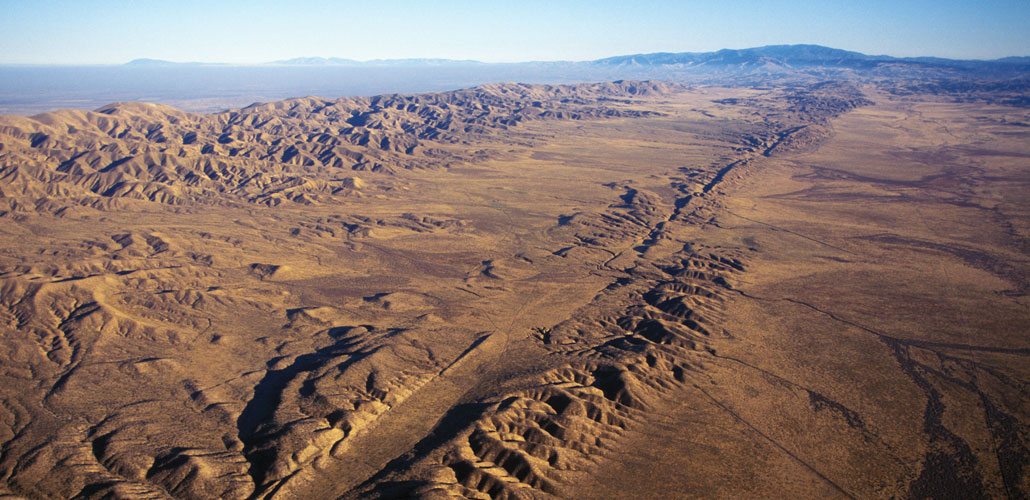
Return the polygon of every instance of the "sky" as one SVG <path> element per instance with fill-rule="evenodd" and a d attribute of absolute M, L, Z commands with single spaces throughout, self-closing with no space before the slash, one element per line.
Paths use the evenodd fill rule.
<path fill-rule="evenodd" d="M 0 0 L 0 64 L 121 64 L 137 58 L 247 64 L 301 57 L 338 57 L 360 60 L 400 58 L 472 59 L 486 62 L 577 61 L 648 52 L 700 52 L 781 44 L 809 43 L 872 54 L 980 59 L 1030 55 L 1030 0 L 901 0 L 885 1 L 791 0 L 698 2 L 661 0 L 521 1 L 370 1 L 166 0 Z"/>

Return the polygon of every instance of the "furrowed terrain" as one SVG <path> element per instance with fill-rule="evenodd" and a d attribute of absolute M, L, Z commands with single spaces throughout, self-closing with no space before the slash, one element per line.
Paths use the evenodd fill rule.
<path fill-rule="evenodd" d="M 569 86 L 498 84 L 445 93 L 346 99 L 297 98 L 203 116 L 153 104 L 117 103 L 97 110 L 0 117 L 0 320 L 2 351 L 0 495 L 6 498 L 320 498 L 1025 498 L 1030 492 L 1030 340 L 1030 185 L 1030 112 L 984 98 L 965 102 L 898 87 L 825 83 L 729 88 L 621 81 Z"/>

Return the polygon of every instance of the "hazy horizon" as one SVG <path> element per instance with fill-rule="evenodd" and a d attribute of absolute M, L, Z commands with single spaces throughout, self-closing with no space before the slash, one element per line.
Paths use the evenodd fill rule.
<path fill-rule="evenodd" d="M 240 63 L 240 62 L 182 60 L 174 60 L 146 57 L 139 57 L 127 61 L 110 63 L 6 63 L 0 62 L 0 66 L 7 67 L 107 67 L 130 66 L 135 63 L 154 64 L 236 67 L 285 66 L 304 66 L 306 63 L 290 63 L 290 61 L 309 60 L 321 60 L 325 61 L 338 60 L 352 62 L 358 65 L 369 65 L 380 62 L 387 63 L 407 61 L 441 61 L 458 65 L 465 62 L 471 65 L 497 65 L 583 63 L 588 63 L 609 58 L 655 54 L 708 54 L 723 51 L 748 51 L 748 49 L 770 46 L 814 45 L 862 54 L 870 57 L 913 58 L 934 58 L 961 61 L 983 61 L 988 62 L 1008 58 L 1030 57 L 1030 53 L 1018 54 L 1010 54 L 993 58 L 953 58 L 940 56 L 933 54 L 923 54 L 911 56 L 900 56 L 893 54 L 872 54 L 845 47 L 823 45 L 818 43 L 800 43 L 772 43 L 764 45 L 716 48 L 712 51 L 655 51 L 644 53 L 611 54 L 607 56 L 585 60 L 536 60 L 493 62 L 474 59 L 459 59 L 428 57 L 357 59 L 331 55 L 304 55 L 265 61 Z"/>
<path fill-rule="evenodd" d="M 268 102 L 297 97 L 314 96 L 330 99 L 399 93 L 404 94 L 445 91 L 497 82 L 561 84 L 621 80 L 653 80 L 708 82 L 733 74 L 752 78 L 767 72 L 766 58 L 787 57 L 782 62 L 789 67 L 792 56 L 799 65 L 790 71 L 819 73 L 820 69 L 807 67 L 806 57 L 826 57 L 822 51 L 812 51 L 807 47 L 751 53 L 749 62 L 718 55 L 681 65 L 664 63 L 663 57 L 626 60 L 615 64 L 581 62 L 468 63 L 454 60 L 450 63 L 322 64 L 258 64 L 244 65 L 222 64 L 169 64 L 155 63 L 104 65 L 0 65 L 0 113 L 28 116 L 64 108 L 94 110 L 113 102 L 135 101 L 165 104 L 187 111 L 205 113 L 244 107 L 256 102 Z M 907 67 L 913 71 L 949 71 L 942 68 L 964 71 L 987 71 L 976 64 L 939 65 L 918 63 Z M 1026 64 L 995 66 L 1025 68 Z M 832 65 L 838 59 L 835 55 L 826 60 Z M 831 71 L 847 70 L 847 63 Z M 611 55 L 616 59 L 633 55 Z"/>
<path fill-rule="evenodd" d="M 241 107 L 257 102 L 267 102 L 296 97 L 315 96 L 326 98 L 369 96 L 394 93 L 409 94 L 450 90 L 501 81 L 518 81 L 522 83 L 571 83 L 617 79 L 627 73 L 601 68 L 582 68 L 571 72 L 562 67 L 551 69 L 530 65 L 495 66 L 449 65 L 424 67 L 406 66 L 263 66 L 118 65 L 114 66 L 0 66 L 0 114 L 30 115 L 64 108 L 92 110 L 116 101 L 134 101 L 162 103 L 190 112 L 212 112 Z"/>
<path fill-rule="evenodd" d="M 925 1 L 882 1 L 845 6 L 810 1 L 796 2 L 776 1 L 755 5 L 744 2 L 712 4 L 651 1 L 629 7 L 612 1 L 551 3 L 534 1 L 487 7 L 470 2 L 450 1 L 429 6 L 404 0 L 370 5 L 344 5 L 305 1 L 285 7 L 269 1 L 207 3 L 191 0 L 173 4 L 57 1 L 30 4 L 9 0 L 0 0 L 0 65 L 113 65 L 144 58 L 170 61 L 251 65 L 300 57 L 336 57 L 364 61 L 380 59 L 434 58 L 502 63 L 537 61 L 588 61 L 611 56 L 660 52 L 707 52 L 725 49 L 806 43 L 870 54 L 900 57 L 929 56 L 956 59 L 989 59 L 1030 55 L 1030 36 L 1022 25 L 1030 15 L 1030 3 L 1002 0 L 985 5 L 947 4 Z"/>

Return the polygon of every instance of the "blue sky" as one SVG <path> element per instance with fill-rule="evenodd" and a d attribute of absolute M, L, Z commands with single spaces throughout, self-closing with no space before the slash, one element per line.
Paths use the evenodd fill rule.
<path fill-rule="evenodd" d="M 178 0 L 174 1 L 0 0 L 0 64 L 116 64 L 143 57 L 181 61 L 256 63 L 302 56 L 341 57 L 362 60 L 381 58 L 433 57 L 501 62 L 537 60 L 586 60 L 634 53 L 703 51 L 777 44 L 812 43 L 872 54 L 966 58 L 993 58 L 1030 53 L 1030 0 L 993 1 L 911 0 L 851 2 L 828 0 L 695 2 L 650 0 L 536 1 L 365 1 L 359 2 Z"/>

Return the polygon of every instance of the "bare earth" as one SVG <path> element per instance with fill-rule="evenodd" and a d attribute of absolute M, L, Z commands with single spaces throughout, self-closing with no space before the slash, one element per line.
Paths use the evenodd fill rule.
<path fill-rule="evenodd" d="M 355 498 L 1026 498 L 1030 493 L 1030 114 L 1023 108 L 915 94 L 899 98 L 871 86 L 840 84 L 752 89 L 617 82 L 574 86 L 491 85 L 448 93 L 333 100 L 308 97 L 205 116 L 141 103 L 117 103 L 94 112 L 62 111 L 29 118 L 0 116 L 0 425 L 0 498 L 350 499 Z"/>

